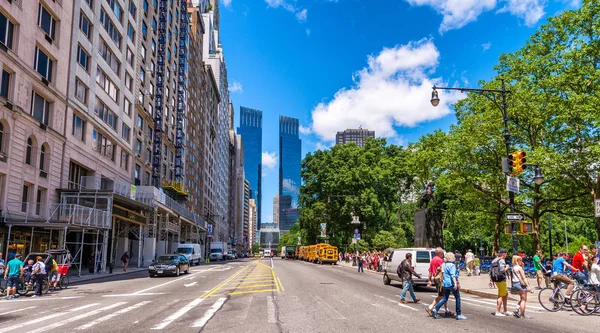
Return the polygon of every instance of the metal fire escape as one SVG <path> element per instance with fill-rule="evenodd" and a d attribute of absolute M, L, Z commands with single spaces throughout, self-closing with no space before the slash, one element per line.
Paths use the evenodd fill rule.
<path fill-rule="evenodd" d="M 183 201 L 187 199 L 188 193 L 184 181 L 183 159 L 185 158 L 184 151 L 184 123 L 186 99 L 186 76 L 187 64 L 186 66 L 188 27 L 187 0 L 180 0 L 179 31 L 175 36 L 178 41 L 178 79 L 177 102 L 175 146 L 175 180 L 162 180 L 162 187 L 173 195 L 173 197 L 179 201 Z M 164 65 L 166 42 L 165 35 L 166 23 L 167 0 L 161 0 L 159 5 L 158 54 L 157 79 L 156 85 L 157 91 L 155 124 L 154 139 L 153 180 L 153 185 L 158 188 L 161 183 L 161 161 L 162 127 L 162 113 L 163 101 L 162 96 L 164 85 Z"/>

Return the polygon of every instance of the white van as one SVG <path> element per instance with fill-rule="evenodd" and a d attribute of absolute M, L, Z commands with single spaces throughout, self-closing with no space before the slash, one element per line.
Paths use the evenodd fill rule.
<path fill-rule="evenodd" d="M 392 281 L 402 283 L 402 279 L 397 274 L 397 267 L 406 257 L 407 252 L 412 254 L 412 265 L 415 272 L 421 275 L 421 279 L 414 277 L 413 281 L 414 285 L 427 285 L 428 279 L 428 271 L 431 259 L 435 256 L 435 248 L 403 248 L 393 250 L 390 254 L 389 261 L 385 262 L 383 273 L 383 283 L 388 286 Z"/>
<path fill-rule="evenodd" d="M 190 262 L 190 266 L 192 266 L 195 261 L 198 265 L 202 262 L 202 259 L 201 248 L 200 244 L 180 244 L 178 247 L 176 252 L 179 254 L 183 254 L 188 260 Z"/>

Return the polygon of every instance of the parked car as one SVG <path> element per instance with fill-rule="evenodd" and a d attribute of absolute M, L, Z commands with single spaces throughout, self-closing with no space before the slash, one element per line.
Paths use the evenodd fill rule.
<path fill-rule="evenodd" d="M 406 257 L 406 253 L 412 253 L 412 265 L 415 272 L 421 275 L 421 279 L 414 277 L 413 281 L 415 285 L 426 285 L 428 281 L 428 270 L 431 259 L 435 256 L 435 249 L 429 248 L 403 248 L 393 250 L 390 254 L 389 260 L 387 262 L 383 262 L 384 266 L 383 273 L 383 284 L 388 285 L 394 281 L 402 283 L 402 279 L 397 274 L 397 267 Z"/>
<path fill-rule="evenodd" d="M 189 262 L 187 258 L 183 255 L 179 254 L 170 254 L 166 255 L 161 255 L 157 257 L 156 261 L 149 265 L 148 270 L 149 276 L 153 277 L 161 275 L 172 275 L 179 276 L 182 272 L 188 275 L 189 271 Z"/>

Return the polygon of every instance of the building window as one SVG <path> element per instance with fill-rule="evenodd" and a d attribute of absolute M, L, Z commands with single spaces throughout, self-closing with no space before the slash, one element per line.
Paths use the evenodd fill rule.
<path fill-rule="evenodd" d="M 150 104 L 148 106 L 148 113 L 151 115 L 153 115 L 153 106 L 154 105 Z"/>
<path fill-rule="evenodd" d="M 140 78 L 141 82 L 145 82 L 145 72 L 143 68 L 144 67 L 140 67 Z"/>
<path fill-rule="evenodd" d="M 41 96 L 34 91 L 32 94 L 32 100 L 31 115 L 42 124 L 48 125 L 50 107 L 50 103 Z"/>
<path fill-rule="evenodd" d="M 48 55 L 36 46 L 35 49 L 34 65 L 34 69 L 44 78 L 49 81 L 51 81 L 53 62 Z"/>
<path fill-rule="evenodd" d="M 140 89 L 138 96 L 138 103 L 143 105 L 144 103 L 144 94 Z"/>
<path fill-rule="evenodd" d="M 104 156 L 108 157 L 110 160 L 114 161 L 115 158 L 114 145 L 106 136 L 94 129 L 93 132 L 93 149 L 97 152 Z"/>
<path fill-rule="evenodd" d="M 120 62 L 117 57 L 105 41 L 101 38 L 99 38 L 98 48 L 99 52 L 99 53 L 106 62 L 111 68 L 115 74 L 119 75 L 120 66 Z"/>
<path fill-rule="evenodd" d="M 133 87 L 133 78 L 128 74 L 130 73 L 126 73 L 125 78 L 125 86 L 130 92 L 134 92 L 132 91 Z"/>
<path fill-rule="evenodd" d="M 136 153 L 139 155 L 141 155 L 142 147 L 142 142 L 138 139 L 136 142 Z"/>
<path fill-rule="evenodd" d="M 127 48 L 126 55 L 126 60 L 133 68 L 134 64 L 133 62 L 134 58 L 133 53 L 130 48 Z"/>
<path fill-rule="evenodd" d="M 87 38 L 89 41 L 91 34 L 91 28 L 92 26 L 89 19 L 87 18 L 83 12 L 81 12 L 80 15 L 80 20 L 79 27 L 82 32 Z"/>
<path fill-rule="evenodd" d="M 142 29 L 143 37 L 146 38 L 147 38 L 147 32 L 148 28 L 146 23 L 144 21 L 142 24 Z"/>
<path fill-rule="evenodd" d="M 151 42 L 151 48 L 153 55 L 156 55 L 156 43 L 153 39 Z"/>
<path fill-rule="evenodd" d="M 69 175 L 68 188 L 71 189 L 79 189 L 80 185 L 81 177 L 83 177 L 87 176 L 87 169 L 84 168 L 78 164 L 75 163 L 71 161 L 69 167 Z"/>
<path fill-rule="evenodd" d="M 5 147 L 4 141 L 5 135 L 6 134 L 5 131 L 4 125 L 1 121 L 0 124 L 0 153 L 6 153 L 4 149 Z M 1 182 L 0 185 L 2 185 Z"/>
<path fill-rule="evenodd" d="M 22 204 L 21 211 L 25 213 L 29 212 L 28 211 L 29 195 L 31 185 L 27 184 L 24 184 L 23 186 L 22 199 Z"/>
<path fill-rule="evenodd" d="M 8 71 L 4 70 L 2 70 L 2 80 L 0 86 L 0 96 L 2 96 L 8 99 L 11 75 Z"/>
<path fill-rule="evenodd" d="M 87 104 L 88 88 L 78 77 L 76 80 L 76 98 L 80 100 L 82 102 Z"/>
<path fill-rule="evenodd" d="M 146 56 L 146 49 L 142 44 L 141 51 L 142 60 L 145 60 Z"/>
<path fill-rule="evenodd" d="M 78 45 L 77 52 L 77 58 L 79 65 L 85 69 L 86 71 L 87 72 L 89 68 L 88 66 L 89 62 L 89 54 L 85 51 L 81 45 Z"/>
<path fill-rule="evenodd" d="M 129 10 L 130 14 L 134 19 L 135 21 L 136 15 L 136 7 L 133 1 L 134 0 L 130 0 L 129 3 Z"/>
<path fill-rule="evenodd" d="M 135 31 L 132 25 L 130 24 L 128 24 L 128 28 L 127 32 L 128 36 L 131 41 L 135 42 Z"/>
<path fill-rule="evenodd" d="M 54 39 L 56 21 L 52 15 L 48 11 L 41 3 L 38 6 L 38 24 L 46 33 L 51 39 Z"/>
<path fill-rule="evenodd" d="M 155 72 L 155 62 L 150 62 L 150 70 L 153 75 Z"/>
<path fill-rule="evenodd" d="M 48 162 L 47 164 L 47 159 L 49 155 L 49 151 L 46 144 L 42 144 L 40 150 L 40 158 L 39 169 L 42 171 L 47 171 L 46 169 Z"/>
<path fill-rule="evenodd" d="M 33 140 L 31 137 L 27 139 L 26 153 L 25 158 L 25 163 L 29 165 L 33 165 L 33 148 L 34 150 L 33 144 Z"/>
<path fill-rule="evenodd" d="M 96 103 L 95 112 L 97 116 L 114 130 L 116 131 L 117 127 L 117 121 L 118 117 L 102 102 L 97 98 Z"/>
<path fill-rule="evenodd" d="M 0 12 L 0 42 L 9 48 L 12 48 L 12 44 L 14 27 L 13 23 L 4 15 Z"/>
<path fill-rule="evenodd" d="M 38 215 L 39 216 L 42 211 L 41 209 L 46 200 L 45 201 L 46 191 L 44 188 L 38 187 L 37 194 L 36 205 L 35 209 L 36 215 Z"/>
<path fill-rule="evenodd" d="M 135 171 L 134 175 L 135 179 L 139 182 L 140 180 L 141 166 L 137 164 L 135 166 Z"/>
<path fill-rule="evenodd" d="M 148 172 L 144 173 L 146 174 L 146 180 L 145 184 L 148 186 L 150 186 L 151 182 L 151 174 Z"/>
<path fill-rule="evenodd" d="M 124 110 L 126 114 L 127 115 L 131 117 L 132 107 L 132 105 L 130 101 L 126 98 L 124 100 Z"/>
<path fill-rule="evenodd" d="M 143 9 L 146 15 L 147 15 L 148 11 L 148 2 L 147 0 L 143 0 Z"/>
<path fill-rule="evenodd" d="M 117 0 L 106 0 L 107 4 L 112 8 L 113 12 L 117 18 L 119 22 L 123 23 L 122 22 L 123 15 L 123 11 Z"/>
<path fill-rule="evenodd" d="M 151 126 L 149 125 L 148 124 L 146 133 L 148 138 L 151 139 L 152 139 L 153 135 L 153 131 Z"/>
<path fill-rule="evenodd" d="M 119 92 L 119 90 L 115 84 L 106 74 L 100 67 L 97 67 L 97 70 L 96 81 L 112 99 L 116 102 L 118 102 Z"/>
<path fill-rule="evenodd" d="M 152 154 L 151 149 L 147 149 L 146 154 L 146 161 L 147 163 L 151 163 L 152 159 Z"/>
<path fill-rule="evenodd" d="M 122 47 L 121 46 L 121 42 L 122 38 L 118 31 L 118 29 L 110 19 L 107 13 L 106 13 L 103 8 L 100 13 L 100 22 L 113 41 L 114 41 L 118 48 Z"/>
<path fill-rule="evenodd" d="M 136 126 L 141 129 L 143 126 L 143 118 L 139 115 L 138 114 L 137 119 Z"/>
<path fill-rule="evenodd" d="M 125 170 L 128 170 L 128 164 L 129 156 L 125 151 L 121 151 L 120 166 L 122 168 Z"/>
<path fill-rule="evenodd" d="M 92 0 L 84 0 L 88 5 L 91 9 L 93 7 L 92 2 Z"/>
<path fill-rule="evenodd" d="M 82 141 L 84 140 L 85 121 L 80 117 L 76 114 L 74 112 L 73 116 L 72 125 L 72 135 Z"/>
<path fill-rule="evenodd" d="M 122 126 L 122 138 L 129 142 L 130 138 L 131 129 L 126 125 L 124 123 Z"/>

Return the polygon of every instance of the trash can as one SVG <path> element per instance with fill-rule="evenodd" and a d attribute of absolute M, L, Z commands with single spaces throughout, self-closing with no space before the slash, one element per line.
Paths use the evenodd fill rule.
<path fill-rule="evenodd" d="M 109 273 L 111 274 L 113 273 L 114 263 L 109 263 Z"/>

